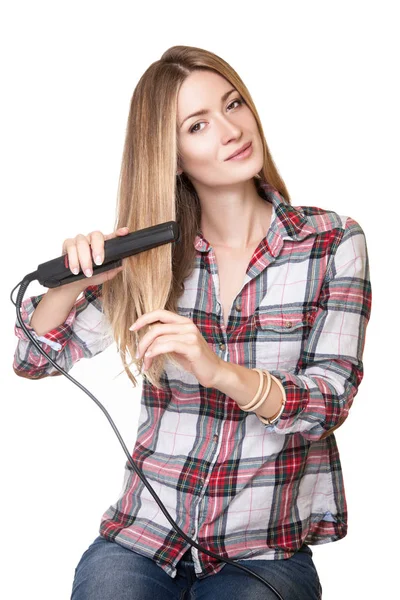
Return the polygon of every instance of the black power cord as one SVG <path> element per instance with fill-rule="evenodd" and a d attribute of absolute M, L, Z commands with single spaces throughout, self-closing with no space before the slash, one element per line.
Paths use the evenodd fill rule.
<path fill-rule="evenodd" d="M 134 462 L 122 437 L 111 417 L 106 409 L 95 396 L 91 394 L 88 390 L 55 362 L 43 349 L 27 329 L 22 319 L 20 312 L 22 301 L 29 283 L 36 278 L 37 272 L 28 275 L 13 288 L 10 296 L 12 303 L 16 306 L 17 318 L 20 325 L 37 349 L 48 359 L 51 364 L 89 396 L 103 412 L 108 420 L 116 435 L 132 467 L 149 491 L 157 503 L 164 515 L 181 537 L 185 539 L 188 543 L 204 553 L 228 564 L 233 565 L 248 573 L 263 583 L 274 592 L 277 598 L 284 600 L 280 594 L 270 583 L 257 573 L 250 569 L 226 557 L 222 557 L 215 553 L 206 549 L 185 534 L 171 517 L 150 484 Z M 20 286 L 15 303 L 12 297 L 14 290 Z"/>

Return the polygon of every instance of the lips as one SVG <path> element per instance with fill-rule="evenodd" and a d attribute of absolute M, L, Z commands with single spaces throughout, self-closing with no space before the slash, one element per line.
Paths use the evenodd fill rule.
<path fill-rule="evenodd" d="M 242 152 L 250 146 L 252 142 L 247 142 L 249 143 L 246 143 L 240 148 L 227 158 L 226 160 L 228 160 L 233 157 Z"/>

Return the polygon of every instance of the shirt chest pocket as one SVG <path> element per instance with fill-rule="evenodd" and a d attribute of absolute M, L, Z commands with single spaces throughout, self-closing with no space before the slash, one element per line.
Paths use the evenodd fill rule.
<path fill-rule="evenodd" d="M 317 307 L 305 309 L 294 309 L 290 307 L 284 307 L 279 312 L 266 308 L 260 308 L 255 312 L 253 319 L 256 359 L 257 364 L 268 369 L 291 368 L 295 367 L 300 357 L 302 349 L 307 340 L 316 316 Z"/>

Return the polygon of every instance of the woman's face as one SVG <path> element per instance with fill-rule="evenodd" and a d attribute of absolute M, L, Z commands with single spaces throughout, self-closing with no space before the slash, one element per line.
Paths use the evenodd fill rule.
<path fill-rule="evenodd" d="M 181 159 L 178 167 L 192 180 L 208 186 L 229 185 L 249 180 L 260 171 L 263 165 L 263 148 L 256 121 L 250 109 L 243 101 L 240 95 L 227 80 L 218 74 L 210 71 L 194 71 L 186 79 L 179 90 L 177 119 L 178 135 L 178 144 L 181 154 Z M 241 160 L 226 160 L 247 142 L 252 142 L 252 152 L 248 157 Z M 188 116 L 203 109 L 207 110 L 207 115 Z"/>

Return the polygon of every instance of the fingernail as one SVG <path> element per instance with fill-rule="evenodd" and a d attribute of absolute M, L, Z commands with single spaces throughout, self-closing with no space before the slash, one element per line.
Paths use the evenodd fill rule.
<path fill-rule="evenodd" d="M 87 277 L 91 277 L 92 273 L 93 272 L 89 269 L 87 269 L 85 270 L 85 274 Z"/>
<path fill-rule="evenodd" d="M 137 360 L 139 357 L 139 352 L 137 349 L 135 357 Z"/>
<path fill-rule="evenodd" d="M 135 329 L 136 328 L 136 324 L 135 323 L 129 327 L 129 331 L 130 329 L 131 331 Z"/>
<path fill-rule="evenodd" d="M 100 255 L 98 255 L 95 257 L 95 261 L 96 265 L 100 265 L 102 263 L 102 259 Z"/>
<path fill-rule="evenodd" d="M 79 273 L 79 269 L 77 268 L 73 268 L 72 270 L 73 274 L 77 275 Z"/>

